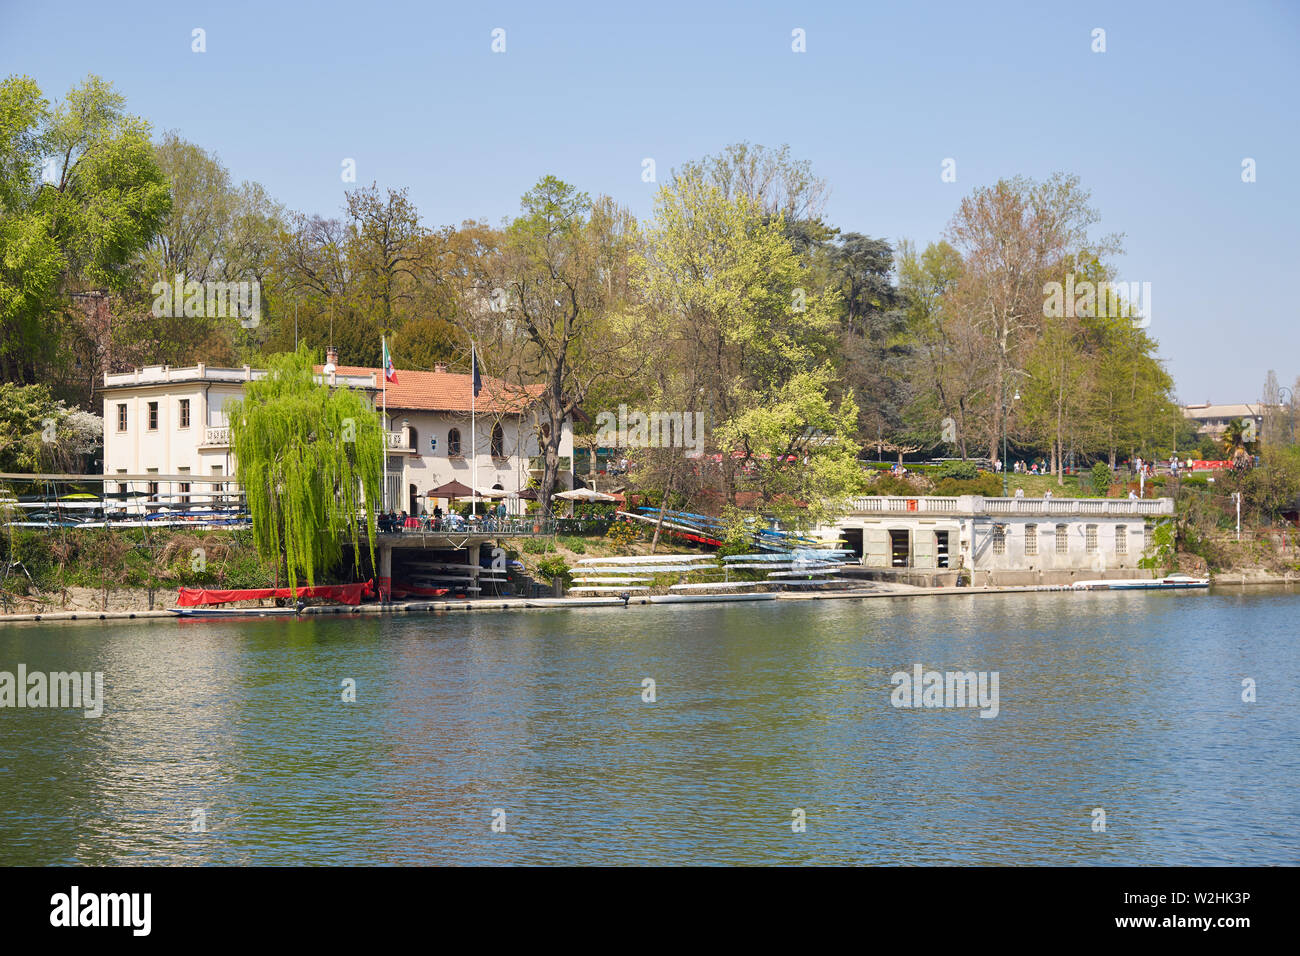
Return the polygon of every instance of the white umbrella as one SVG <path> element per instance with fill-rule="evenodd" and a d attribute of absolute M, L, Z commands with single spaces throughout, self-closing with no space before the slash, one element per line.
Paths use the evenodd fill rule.
<path fill-rule="evenodd" d="M 606 494 L 587 488 L 571 490 L 554 495 L 555 498 L 573 501 L 596 502 L 614 502 L 618 500 L 614 496 Z"/>

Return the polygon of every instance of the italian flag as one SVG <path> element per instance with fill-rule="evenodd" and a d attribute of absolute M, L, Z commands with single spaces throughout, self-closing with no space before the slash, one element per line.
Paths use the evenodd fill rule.
<path fill-rule="evenodd" d="M 392 359 L 391 354 L 387 348 L 386 340 L 382 340 L 383 362 L 384 377 L 387 382 L 397 384 L 398 382 L 396 371 Z"/>

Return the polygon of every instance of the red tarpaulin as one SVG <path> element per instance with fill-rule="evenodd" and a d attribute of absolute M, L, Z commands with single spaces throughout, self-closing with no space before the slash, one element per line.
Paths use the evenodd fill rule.
<path fill-rule="evenodd" d="M 232 590 L 196 589 L 182 587 L 178 589 L 178 606 L 189 607 L 229 603 L 238 601 L 271 598 L 293 598 L 290 588 L 240 589 Z M 328 598 L 347 605 L 359 605 L 362 597 L 371 597 L 374 593 L 372 580 L 361 583 L 342 585 L 327 585 L 297 588 L 297 598 Z"/>

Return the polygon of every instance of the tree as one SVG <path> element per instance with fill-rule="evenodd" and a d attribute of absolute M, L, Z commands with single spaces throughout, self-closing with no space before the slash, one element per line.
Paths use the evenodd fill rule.
<path fill-rule="evenodd" d="M 1234 471 L 1244 471 L 1252 466 L 1254 456 L 1258 451 L 1258 440 L 1248 438 L 1248 429 L 1244 419 L 1238 418 L 1228 421 L 1221 438 L 1221 446 Z"/>
<path fill-rule="evenodd" d="M 20 385 L 10 382 L 0 382 L 0 472 L 36 472 L 40 471 L 79 472 L 84 470 L 88 459 L 102 444 L 102 418 L 78 409 L 68 409 L 64 402 L 54 399 L 48 386 L 42 384 Z"/>
<path fill-rule="evenodd" d="M 904 419 L 912 435 L 924 436 L 931 447 L 943 442 L 953 445 L 962 459 L 968 458 L 970 441 L 978 439 L 977 409 L 989 389 L 990 352 L 987 341 L 965 311 L 955 306 L 954 295 L 964 268 L 960 254 L 948 242 L 930 243 L 920 255 L 910 240 L 900 243 L 898 258 L 899 294 L 905 302 L 904 310 L 909 347 L 903 377 L 906 386 Z"/>
<path fill-rule="evenodd" d="M 93 287 L 121 293 L 139 283 L 134 259 L 156 233 L 170 207 L 169 189 L 149 142 L 149 124 L 124 112 L 124 98 L 98 77 L 90 76 L 52 109 L 30 77 L 10 77 L 0 84 L 0 249 L 0 375 L 11 381 L 28 382 L 66 371 L 67 360 L 79 350 L 69 346 L 85 333 L 64 296 Z"/>
<path fill-rule="evenodd" d="M 606 199 L 593 203 L 587 194 L 548 174 L 521 198 L 521 214 L 506 228 L 499 265 L 499 294 L 491 314 L 496 320 L 496 355 L 503 377 L 524 383 L 541 381 L 538 428 L 543 466 L 538 500 L 544 515 L 550 513 L 550 498 L 556 486 L 564 421 L 582 404 L 594 380 L 602 374 L 615 374 L 628 336 L 621 315 L 628 289 L 626 260 L 637 235 L 635 219 Z"/>
<path fill-rule="evenodd" d="M 1092 362 L 1082 345 L 1076 319 L 1067 317 L 1045 319 L 1045 326 L 1027 357 L 1024 382 L 1016 387 L 1022 392 L 1020 407 L 1028 432 L 1040 445 L 1050 448 L 1050 464 L 1060 486 L 1064 484 L 1064 464 L 1067 451 L 1074 446 L 1083 429 L 1088 426 L 1087 415 L 1091 396 L 1089 380 Z"/>
<path fill-rule="evenodd" d="M 1040 329 L 1044 315 L 1044 283 L 1064 271 L 1070 262 L 1102 258 L 1120 251 L 1119 236 L 1108 236 L 1090 244 L 1089 229 L 1099 218 L 1089 204 L 1089 195 L 1075 176 L 1056 174 L 1041 183 L 1021 176 L 978 189 L 963 200 L 948 227 L 948 237 L 964 257 L 965 265 L 958 296 L 962 308 L 971 314 L 992 343 L 993 361 L 992 391 L 985 404 L 991 420 L 988 438 L 989 458 L 997 458 L 1002 412 L 1000 397 L 1012 370 L 1016 368 Z"/>
<path fill-rule="evenodd" d="M 656 222 L 649 234 L 644 289 L 648 301 L 644 318 L 655 349 L 684 360 L 681 370 L 668 384 L 677 398 L 670 406 L 690 411 L 701 401 L 714 433 L 709 445 L 722 451 L 719 479 L 728 504 L 735 505 L 737 488 L 744 480 L 760 507 L 776 508 L 795 503 L 820 513 L 824 500 L 845 497 L 845 471 L 855 468 L 856 447 L 850 439 L 858 409 L 849 394 L 835 408 L 830 392 L 838 383 L 833 365 L 837 294 L 814 289 L 808 270 L 785 233 L 783 218 L 767 216 L 756 201 L 743 194 L 730 198 L 698 173 L 686 173 L 661 189 L 656 201 Z"/>
<path fill-rule="evenodd" d="M 787 223 L 800 223 L 820 217 L 828 194 L 827 183 L 814 174 L 809 161 L 792 159 L 788 144 L 775 149 L 745 142 L 727 145 L 718 154 L 684 164 L 683 168 L 674 172 L 674 178 L 681 180 L 697 180 L 717 187 L 724 200 L 748 199 L 759 208 L 764 216 L 773 217 L 780 216 Z"/>
<path fill-rule="evenodd" d="M 417 210 L 404 190 L 387 189 L 387 195 L 382 197 L 375 183 L 346 193 L 349 222 L 348 262 L 368 311 L 375 314 L 382 328 L 389 332 L 395 327 L 395 318 L 413 298 L 418 285 L 423 242 L 427 233 L 420 224 Z"/>
<path fill-rule="evenodd" d="M 341 561 L 343 539 L 351 542 L 354 566 L 360 568 L 359 518 L 363 513 L 372 565 L 384 451 L 383 438 L 373 404 L 361 393 L 348 388 L 332 389 L 314 378 L 312 353 L 305 349 L 270 358 L 267 376 L 247 383 L 243 399 L 228 407 L 231 448 L 237 463 L 236 476 L 245 493 L 258 554 L 279 568 L 283 562 L 289 584 L 295 593 L 300 574 L 309 585 Z"/>

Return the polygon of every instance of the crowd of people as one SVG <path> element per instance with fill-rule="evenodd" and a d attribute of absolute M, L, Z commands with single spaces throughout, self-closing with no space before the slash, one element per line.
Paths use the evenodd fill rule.
<path fill-rule="evenodd" d="M 477 530 L 491 532 L 505 527 L 508 517 L 505 503 L 499 503 L 479 515 L 465 516 L 453 511 L 444 512 L 440 506 L 435 506 L 431 513 L 426 512 L 418 515 L 408 514 L 405 510 L 382 513 L 377 516 L 378 531 L 385 532 L 419 531 L 424 532 L 459 532 Z"/>

